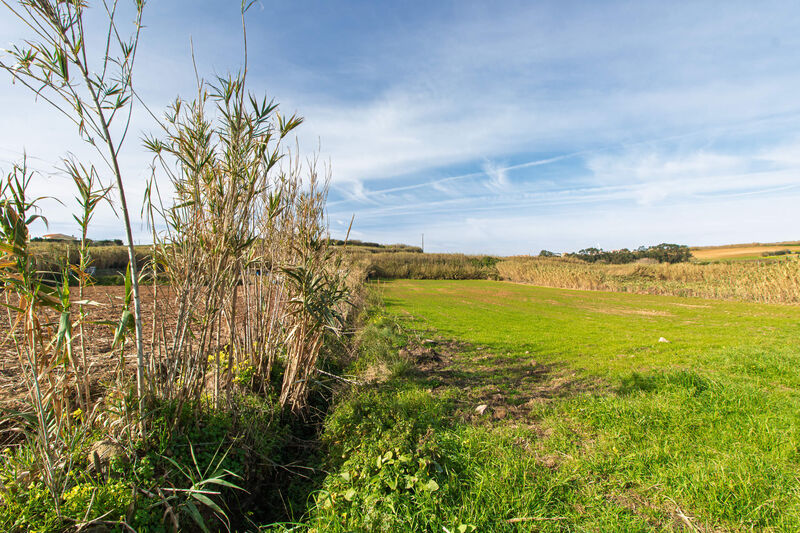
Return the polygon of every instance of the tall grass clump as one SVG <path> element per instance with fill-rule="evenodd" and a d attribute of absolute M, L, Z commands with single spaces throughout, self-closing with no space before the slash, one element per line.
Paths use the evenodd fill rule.
<path fill-rule="evenodd" d="M 116 194 L 126 234 L 131 278 L 134 329 L 136 334 L 137 374 L 137 394 L 141 410 L 144 404 L 144 353 L 142 333 L 142 314 L 138 283 L 139 278 L 131 224 L 119 156 L 130 125 L 133 91 L 133 72 L 141 29 L 144 0 L 136 0 L 130 7 L 134 26 L 128 36 L 118 24 L 118 2 L 103 2 L 108 22 L 103 47 L 93 48 L 85 30 L 84 17 L 87 3 L 55 0 L 21 0 L 15 4 L 1 0 L 7 11 L 32 31 L 35 37 L 7 50 L 12 62 L 0 61 L 0 68 L 9 73 L 13 79 L 32 91 L 75 125 L 81 138 L 95 148 L 113 176 Z M 90 54 L 99 50 L 97 57 Z"/>
<path fill-rule="evenodd" d="M 32 426 L 28 434 L 37 457 L 36 466 L 42 482 L 56 503 L 63 491 L 58 460 L 62 447 L 62 423 L 69 418 L 69 396 L 63 393 L 70 388 L 68 384 L 71 357 L 64 357 L 65 339 L 70 324 L 68 301 L 66 308 L 56 289 L 42 284 L 27 247 L 29 240 L 28 226 L 41 216 L 35 213 L 37 200 L 27 198 L 27 192 L 32 176 L 24 165 L 14 167 L 0 186 L 0 228 L 2 232 L 1 257 L 3 301 L 6 308 L 8 333 L 19 361 L 19 367 L 28 391 L 29 401 L 34 407 L 34 415 L 28 419 Z M 66 313 L 66 321 L 59 320 L 58 334 L 54 330 L 54 317 Z"/>
<path fill-rule="evenodd" d="M 85 236 L 97 206 L 105 200 L 110 189 L 99 184 L 94 169 L 67 162 L 66 168 L 78 190 L 77 198 L 80 210 L 74 217 L 81 230 L 81 240 L 77 243 L 78 263 L 72 266 L 65 256 L 55 270 L 42 270 L 35 250 L 30 245 L 30 227 L 46 221 L 41 214 L 41 198 L 29 194 L 36 176 L 23 160 L 0 181 L 0 304 L 3 308 L 2 351 L 16 360 L 14 376 L 23 383 L 24 397 L 5 398 L 1 418 L 3 452 L 0 456 L 0 529 L 7 531 L 61 531 L 124 523 L 129 519 L 142 526 L 149 524 L 159 500 L 136 505 L 136 492 L 130 482 L 112 479 L 112 456 L 119 461 L 127 460 L 126 448 L 139 439 L 140 422 L 137 396 L 129 374 L 124 373 L 124 353 L 120 347 L 120 372 L 98 392 L 94 365 L 88 354 L 93 348 L 89 328 L 100 325 L 91 311 L 101 304 L 86 298 L 85 291 L 93 282 L 89 270 L 93 258 Z M 132 314 L 126 309 L 118 329 L 130 327 Z M 131 514 L 141 511 L 138 521 Z M 147 489 L 156 483 L 151 477 Z"/>

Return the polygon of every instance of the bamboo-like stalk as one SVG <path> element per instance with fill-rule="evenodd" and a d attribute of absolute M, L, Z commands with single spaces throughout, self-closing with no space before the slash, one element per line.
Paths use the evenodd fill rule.
<path fill-rule="evenodd" d="M 200 399 L 205 389 L 218 409 L 232 399 L 234 382 L 241 369 L 252 368 L 252 381 L 266 391 L 279 354 L 286 353 L 286 375 L 279 400 L 297 413 L 304 403 L 307 387 L 295 387 L 288 384 L 308 377 L 318 357 L 323 330 L 333 328 L 344 293 L 341 278 L 331 274 L 332 248 L 328 245 L 324 214 L 328 178 L 319 178 L 314 159 L 301 166 L 298 151 L 283 150 L 281 141 L 302 121 L 299 117 L 282 118 L 273 102 L 259 101 L 245 92 L 243 76 L 220 79 L 215 86 L 201 83 L 195 102 L 176 101 L 167 114 L 165 139 L 149 139 L 146 143 L 176 192 L 175 204 L 150 206 L 168 225 L 157 246 L 167 279 L 176 292 L 171 306 L 178 309 L 176 327 L 160 345 L 169 346 L 166 356 L 173 373 L 165 383 L 181 384 L 170 392 L 180 402 Z M 217 120 L 209 119 L 204 108 L 213 102 L 219 111 Z"/>
<path fill-rule="evenodd" d="M 137 360 L 137 388 L 140 416 L 144 414 L 145 392 L 145 359 L 142 328 L 142 313 L 139 289 L 139 274 L 123 178 L 119 163 L 119 152 L 130 124 L 131 110 L 129 103 L 132 93 L 132 72 L 138 46 L 144 2 L 137 1 L 133 36 L 130 42 L 123 41 L 115 21 L 116 9 L 108 10 L 107 47 L 99 63 L 99 72 L 92 71 L 88 57 L 83 17 L 85 6 L 84 2 L 63 2 L 55 0 L 43 0 L 35 2 L 21 1 L 17 8 L 5 0 L 0 0 L 7 10 L 35 32 L 39 41 L 27 40 L 22 47 L 14 47 L 10 54 L 15 63 L 10 65 L 0 60 L 0 68 L 8 72 L 14 79 L 29 88 L 75 124 L 81 137 L 95 147 L 114 175 L 126 236 L 131 275 Z M 111 125 L 117 113 L 127 106 L 128 113 L 119 137 L 111 132 Z M 113 42 L 118 48 L 119 56 L 115 58 L 110 47 Z M 70 71 L 78 70 L 79 76 L 71 76 Z M 51 45 L 55 45 L 55 52 L 50 51 Z"/>

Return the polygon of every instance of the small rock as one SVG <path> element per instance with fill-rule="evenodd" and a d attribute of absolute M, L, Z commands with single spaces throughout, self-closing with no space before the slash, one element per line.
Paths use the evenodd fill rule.
<path fill-rule="evenodd" d="M 436 341 L 432 339 L 424 339 L 422 342 L 423 345 L 434 345 L 438 344 L 437 341 Z"/>
<path fill-rule="evenodd" d="M 658 341 L 658 342 L 663 343 L 668 343 L 671 341 L 669 341 L 665 338 L 664 337 L 660 337 Z"/>
<path fill-rule="evenodd" d="M 475 409 L 475 413 L 476 412 L 480 415 L 484 414 L 485 410 L 487 409 L 488 405 L 484 404 L 480 404 L 482 405 L 478 405 Z"/>
<path fill-rule="evenodd" d="M 525 352 L 525 354 L 529 354 L 530 353 L 527 349 Z"/>

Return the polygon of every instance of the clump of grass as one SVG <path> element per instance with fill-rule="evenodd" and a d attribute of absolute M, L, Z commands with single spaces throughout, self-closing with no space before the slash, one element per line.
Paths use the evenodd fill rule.
<path fill-rule="evenodd" d="M 400 323 L 396 317 L 385 310 L 380 292 L 378 287 L 372 286 L 368 292 L 368 296 L 363 307 L 363 315 L 353 342 L 357 354 L 351 364 L 350 372 L 364 376 L 368 380 L 390 380 L 402 375 L 411 367 L 411 362 L 401 354 L 401 348 L 407 345 L 407 338 Z"/>
<path fill-rule="evenodd" d="M 156 314 L 178 311 L 174 329 L 156 331 L 152 343 L 151 374 L 154 394 L 164 399 L 195 404 L 208 392 L 217 408 L 229 402 L 235 390 L 234 368 L 252 368 L 251 379 L 269 393 L 270 376 L 280 357 L 284 374 L 279 394 L 281 404 L 296 415 L 304 408 L 311 374 L 315 371 L 325 332 L 340 332 L 347 312 L 347 270 L 342 264 L 339 251 L 330 244 L 324 220 L 328 176 L 321 175 L 312 159 L 308 166 L 300 164 L 299 156 L 285 148 L 284 139 L 303 122 L 300 116 L 283 117 L 274 103 L 247 93 L 244 74 L 218 79 L 214 86 L 201 82 L 196 101 L 177 101 L 166 115 L 166 137 L 146 142 L 177 194 L 172 204 L 165 206 L 151 195 L 150 216 L 163 220 L 168 230 L 155 236 L 154 265 L 167 282 L 169 293 L 153 285 L 154 299 L 161 302 Z M 211 104 L 219 110 L 217 119 L 207 109 Z M 223 352 L 228 362 L 221 365 Z"/>

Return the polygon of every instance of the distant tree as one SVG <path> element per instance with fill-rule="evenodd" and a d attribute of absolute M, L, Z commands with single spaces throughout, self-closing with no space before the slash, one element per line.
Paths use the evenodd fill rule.
<path fill-rule="evenodd" d="M 556 257 L 554 256 L 558 255 L 553 252 L 546 250 L 545 251 L 544 249 L 539 252 L 539 257 Z"/>
<path fill-rule="evenodd" d="M 613 251 L 607 253 L 609 262 L 615 264 L 624 264 L 633 262 L 636 258 L 635 254 L 626 248 L 621 249 Z"/>
<path fill-rule="evenodd" d="M 589 262 L 608 261 L 608 253 L 601 249 L 593 247 L 589 247 L 581 250 L 576 254 L 579 258 L 585 261 Z"/>
<path fill-rule="evenodd" d="M 647 256 L 657 260 L 660 262 L 673 263 L 686 262 L 690 260 L 691 256 L 691 252 L 687 246 L 674 244 L 662 243 L 661 244 L 648 248 Z"/>
<path fill-rule="evenodd" d="M 606 251 L 599 248 L 591 247 L 580 250 L 576 253 L 566 254 L 571 257 L 576 257 L 587 262 L 599 262 L 615 264 L 625 264 L 633 262 L 639 259 L 650 258 L 660 262 L 673 263 L 685 262 L 691 260 L 691 253 L 688 247 L 684 245 L 662 243 L 658 245 L 650 247 L 640 246 L 634 252 L 626 248 L 612 251 Z"/>

